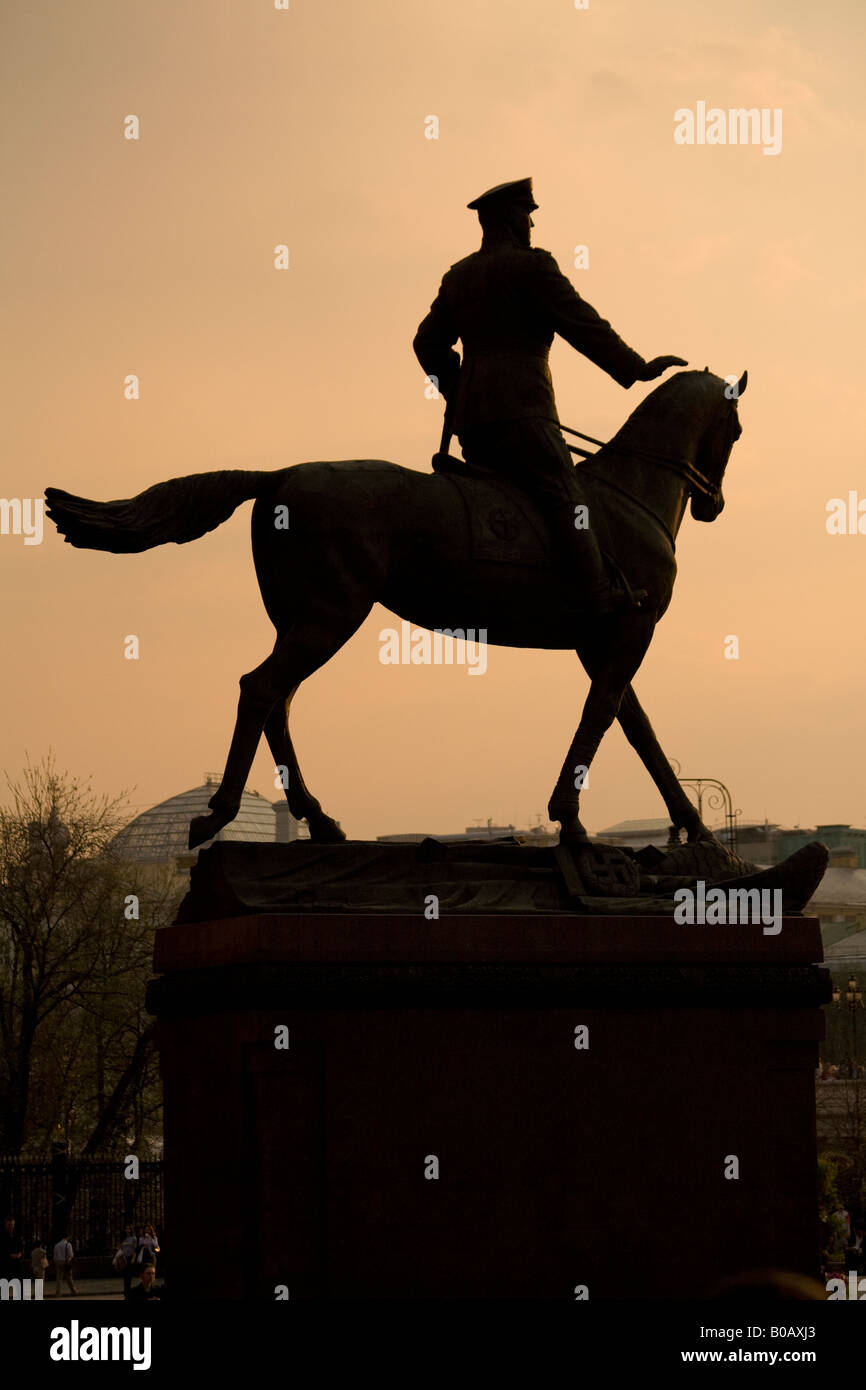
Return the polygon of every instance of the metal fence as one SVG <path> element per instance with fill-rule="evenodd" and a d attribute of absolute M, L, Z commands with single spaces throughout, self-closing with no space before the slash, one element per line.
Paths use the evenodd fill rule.
<path fill-rule="evenodd" d="M 32 1160 L 0 1155 L 0 1216 L 14 1215 L 18 1232 L 26 1245 L 39 1237 L 47 1244 L 67 1235 L 78 1255 L 104 1255 L 115 1250 L 127 1224 L 135 1226 L 152 1223 L 161 1235 L 164 1217 L 162 1161 L 139 1161 L 137 1177 L 126 1176 L 130 1169 L 125 1156 L 74 1157 L 59 1149 L 48 1159 Z"/>

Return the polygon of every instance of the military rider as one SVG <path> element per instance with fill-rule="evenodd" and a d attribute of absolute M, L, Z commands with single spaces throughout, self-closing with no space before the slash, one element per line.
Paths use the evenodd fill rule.
<path fill-rule="evenodd" d="M 640 601 L 611 586 L 593 528 L 575 527 L 575 505 L 586 501 L 559 425 L 548 356 L 556 332 L 626 389 L 636 381 L 652 381 L 673 365 L 687 365 L 680 357 L 664 356 L 647 361 L 624 343 L 607 322 L 579 296 L 548 251 L 530 247 L 531 214 L 536 208 L 530 178 L 495 186 L 467 205 L 478 213 L 483 235 L 480 249 L 456 263 L 445 274 L 429 313 L 419 327 L 412 345 L 426 375 L 435 378 L 447 404 L 447 430 L 457 434 L 466 462 L 514 481 L 537 500 L 550 526 L 566 583 L 579 586 L 580 599 L 595 613 L 609 613 Z M 462 360 L 452 346 L 460 338 L 463 350 Z"/>

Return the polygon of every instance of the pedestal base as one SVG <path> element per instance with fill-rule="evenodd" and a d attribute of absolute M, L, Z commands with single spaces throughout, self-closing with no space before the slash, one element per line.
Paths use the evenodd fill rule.
<path fill-rule="evenodd" d="M 720 1279 L 760 1266 L 815 1273 L 818 1261 L 814 1079 L 827 983 L 816 920 L 789 918 L 774 938 L 754 926 L 690 927 L 650 918 L 461 917 L 460 921 L 272 915 L 172 927 L 159 932 L 149 1007 L 157 1015 L 166 1107 L 166 1244 L 172 1293 L 179 1298 L 290 1299 L 676 1299 L 705 1297 Z"/>

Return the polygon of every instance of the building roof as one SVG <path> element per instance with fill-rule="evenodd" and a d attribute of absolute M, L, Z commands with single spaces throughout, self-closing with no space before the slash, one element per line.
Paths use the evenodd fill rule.
<path fill-rule="evenodd" d="M 866 968 L 866 929 L 850 935 L 824 949 L 824 961 L 830 967 L 835 963 L 855 963 Z"/>
<path fill-rule="evenodd" d="M 671 824 L 670 816 L 658 818 L 625 820 L 617 823 L 598 832 L 599 839 L 611 835 L 657 834 L 668 830 Z"/>
<path fill-rule="evenodd" d="M 209 813 L 208 803 L 220 779 L 209 778 L 204 784 L 171 797 L 137 816 L 115 837 L 114 846 L 119 853 L 137 861 L 169 863 L 188 853 L 188 838 L 190 821 L 193 817 Z M 252 841 L 268 843 L 277 840 L 277 823 L 274 804 L 256 792 L 244 790 L 238 816 L 207 843 L 212 844 L 217 841 Z"/>
<path fill-rule="evenodd" d="M 810 906 L 814 911 L 818 908 L 835 905 L 856 907 L 866 905 L 866 869 L 858 868 L 854 869 L 837 867 L 828 867 L 811 900 Z"/>
<path fill-rule="evenodd" d="M 377 836 L 377 843 L 420 843 L 428 838 L 441 842 L 452 842 L 507 839 L 511 837 L 546 843 L 558 839 L 556 832 L 537 825 L 524 829 L 518 829 L 514 825 L 496 826 L 489 822 L 485 825 L 468 827 L 462 832 L 405 832 L 385 834 Z"/>

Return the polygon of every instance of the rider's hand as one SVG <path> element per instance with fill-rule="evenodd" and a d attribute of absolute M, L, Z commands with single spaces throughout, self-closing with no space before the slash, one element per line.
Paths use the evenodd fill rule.
<path fill-rule="evenodd" d="M 638 379 L 642 381 L 651 381 L 662 375 L 669 368 L 675 366 L 687 366 L 687 360 L 674 356 L 659 356 L 647 362 L 643 370 L 639 375 Z"/>

